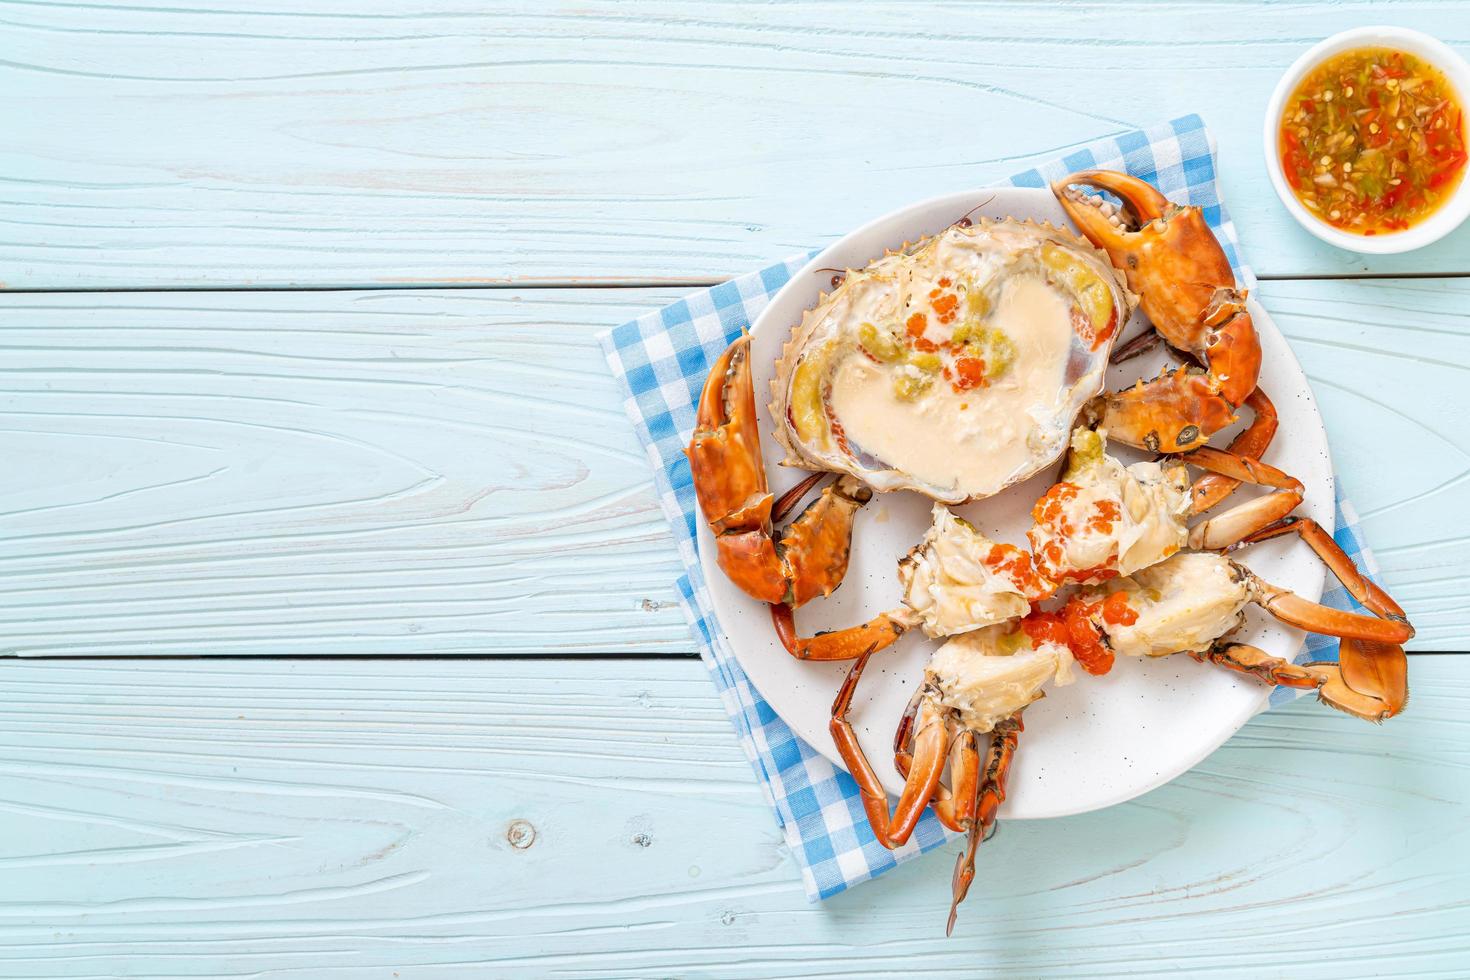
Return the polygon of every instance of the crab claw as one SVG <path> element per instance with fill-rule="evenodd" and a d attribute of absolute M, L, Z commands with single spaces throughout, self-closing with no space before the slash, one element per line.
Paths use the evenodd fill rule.
<path fill-rule="evenodd" d="M 816 482 L 810 477 L 777 502 L 770 491 L 762 462 L 747 335 L 736 339 L 713 364 L 698 406 L 696 427 L 686 451 L 700 508 L 715 537 L 718 565 L 736 585 L 755 599 L 796 608 L 814 597 L 828 595 L 841 583 L 847 568 L 854 515 L 871 498 L 872 491 L 855 478 L 845 476 L 826 488 L 785 530 L 778 541 L 772 526 Z"/>
<path fill-rule="evenodd" d="M 788 584 L 772 533 L 773 496 L 769 491 L 761 456 L 749 359 L 749 335 L 744 335 L 732 343 L 713 364 L 699 403 L 695 431 L 686 452 L 700 509 L 716 537 L 718 564 L 739 587 L 756 599 L 781 603 L 787 596 Z"/>
<path fill-rule="evenodd" d="M 746 512 L 760 507 L 762 499 L 770 496 L 761 460 L 752 380 L 749 362 L 749 335 L 743 335 L 731 344 L 713 364 L 698 405 L 696 426 L 688 451 L 699 505 L 718 534 L 723 528 L 717 522 L 749 520 Z"/>
<path fill-rule="evenodd" d="M 1115 266 L 1123 270 L 1147 317 L 1173 347 L 1203 356 L 1207 346 L 1206 312 L 1216 300 L 1216 290 L 1233 289 L 1236 282 L 1229 261 L 1198 207 L 1181 207 L 1169 201 L 1151 184 L 1130 175 L 1111 171 L 1089 170 L 1075 173 L 1053 184 L 1052 189 L 1067 214 L 1091 242 L 1108 253 Z M 1085 194 L 1079 186 L 1104 190 L 1120 198 L 1123 207 L 1115 208 L 1100 196 Z"/>
<path fill-rule="evenodd" d="M 1107 250 L 1115 265 L 1126 270 L 1126 242 L 1139 232 L 1129 230 L 1163 217 L 1172 204 L 1153 186 L 1128 174 L 1113 171 L 1089 170 L 1074 173 L 1052 184 L 1051 189 L 1068 216 L 1094 245 Z M 1120 209 L 1102 197 L 1085 194 L 1074 185 L 1082 185 L 1108 191 L 1123 201 Z"/>
<path fill-rule="evenodd" d="M 1198 207 L 1182 207 L 1171 202 L 1151 185 L 1129 174 L 1087 169 L 1056 181 L 1051 187 L 1063 209 L 1093 245 L 1105 249 L 1114 265 L 1123 270 L 1131 290 L 1140 295 L 1140 306 L 1156 330 L 1172 347 L 1195 356 L 1208 370 L 1204 379 L 1188 382 L 1189 391 L 1180 390 L 1183 375 L 1159 381 L 1157 392 L 1120 395 L 1110 407 L 1119 414 L 1134 410 L 1133 401 L 1147 400 L 1180 417 L 1174 429 L 1199 426 L 1197 445 L 1234 417 L 1234 411 L 1255 389 L 1261 365 L 1260 343 L 1242 292 L 1237 290 L 1229 260 Z M 1170 428 L 1130 426 L 1119 416 L 1116 437 L 1138 446 L 1149 432 Z M 1122 202 L 1119 208 L 1099 195 L 1084 193 L 1084 187 L 1108 191 Z"/>

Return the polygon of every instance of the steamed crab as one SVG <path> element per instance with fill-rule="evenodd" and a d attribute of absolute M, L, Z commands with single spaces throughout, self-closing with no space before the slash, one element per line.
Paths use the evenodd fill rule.
<path fill-rule="evenodd" d="M 1313 689 L 1331 706 L 1377 722 L 1399 712 L 1407 696 L 1402 643 L 1414 634 L 1402 612 L 1311 520 L 1289 516 L 1304 497 L 1300 482 L 1260 461 L 1278 426 L 1271 400 L 1257 386 L 1262 351 L 1242 291 L 1198 208 L 1177 207 L 1144 182 L 1122 174 L 1088 170 L 1063 179 L 1052 190 L 1092 247 L 1051 226 L 1011 221 L 956 226 L 854 273 L 804 317 L 781 356 L 771 406 L 787 463 L 820 471 L 776 502 L 760 468 L 746 338 L 737 340 L 714 367 L 688 453 L 702 509 L 716 536 L 720 564 L 750 595 L 770 603 L 782 643 L 797 658 L 855 661 L 833 707 L 830 734 L 859 785 L 874 835 L 889 848 L 906 841 L 926 807 L 970 840 L 956 867 L 950 924 L 974 874 L 975 849 L 996 817 L 1027 706 L 1079 668 L 1105 674 L 1115 656 L 1188 654 L 1270 682 Z M 991 541 L 937 504 L 931 532 L 900 564 L 904 605 L 857 627 L 798 638 L 791 613 L 806 600 L 835 590 L 846 569 L 853 517 L 874 491 L 913 489 L 943 504 L 979 499 L 1037 473 L 1071 444 L 1063 478 L 1036 502 L 1027 549 Z M 896 737 L 895 762 L 906 783 L 894 811 L 845 716 L 868 658 L 914 627 L 946 642 L 934 654 Z M 1307 543 L 1372 614 L 1340 613 L 1270 585 L 1225 553 L 1252 542 L 1294 532 Z M 1253 602 L 1287 623 L 1340 638 L 1340 664 L 1292 664 L 1228 639 Z M 1161 340 L 1185 363 L 1120 392 L 1101 394 L 1104 367 Z M 779 538 L 772 525 L 821 479 L 822 471 L 840 474 Z M 1137 298 L 1152 324 L 1151 332 L 1113 352 L 1113 340 Z M 1193 525 L 1188 520 L 1217 506 L 1244 482 L 1270 491 Z M 1245 406 L 1254 416 L 1224 451 L 1205 444 Z M 1106 453 L 1104 438 L 1164 456 L 1127 466 Z M 1120 207 L 1083 187 L 1117 196 Z M 991 741 L 982 766 L 980 738 Z M 1189 465 L 1206 471 L 1190 483 Z"/>
<path fill-rule="evenodd" d="M 1132 312 L 1133 298 L 1105 253 L 1065 230 L 1024 220 L 958 224 L 852 272 L 804 316 L 780 358 L 770 408 L 788 464 L 842 475 L 778 535 L 774 527 L 814 484 L 802 483 L 778 502 L 769 491 L 761 460 L 747 337 L 738 338 L 713 365 L 699 405 L 696 428 L 687 451 L 700 507 L 715 536 L 718 564 L 748 595 L 771 604 L 779 635 L 795 657 L 850 660 L 866 645 L 862 637 L 797 639 L 792 610 L 838 587 L 846 571 L 854 515 L 875 491 L 910 489 L 945 503 L 979 499 L 1036 474 L 1064 452 L 1072 422 L 1085 403 L 1100 392 L 1114 336 Z"/>
<path fill-rule="evenodd" d="M 874 836 L 888 848 L 904 844 L 929 805 L 945 826 L 971 835 L 956 866 L 949 928 L 974 876 L 975 853 L 1005 797 L 1006 778 L 1022 731 L 1021 715 L 1050 682 L 1070 683 L 1072 663 L 1093 675 L 1111 670 L 1115 655 L 1159 657 L 1182 653 L 1276 684 L 1315 690 L 1324 704 L 1376 722 L 1400 711 L 1407 693 L 1393 669 L 1364 674 L 1364 668 L 1395 663 L 1413 632 L 1397 604 L 1363 576 L 1324 531 L 1303 519 L 1278 520 L 1278 509 L 1301 502 L 1301 484 L 1272 466 L 1223 454 L 1195 458 L 1223 476 L 1276 489 L 1190 528 L 1186 470 L 1178 459 L 1124 466 L 1108 454 L 1099 433 L 1079 428 L 1063 479 L 1038 502 L 1029 538 L 1038 552 L 1055 548 L 1064 559 L 1085 555 L 1049 579 L 1022 549 L 994 544 L 936 504 L 935 522 L 922 544 L 899 564 L 906 608 L 885 615 L 897 623 L 921 622 L 927 634 L 955 637 L 934 653 L 895 737 L 895 764 L 906 781 L 894 811 L 846 716 L 872 648 L 858 657 L 832 707 L 832 741 L 857 782 Z M 1348 613 L 1312 602 L 1268 582 L 1222 552 L 1292 531 L 1300 534 L 1340 580 L 1373 614 Z M 1230 639 L 1252 603 L 1283 622 L 1341 639 L 1342 663 L 1294 664 Z M 1067 577 L 1086 583 L 1055 612 L 1041 612 L 1034 603 L 1056 593 Z M 937 558 L 954 572 L 920 578 L 912 568 Z M 993 736 L 982 768 L 977 739 Z M 1004 554 L 1000 575 L 984 561 Z M 947 766 L 950 786 L 940 784 Z"/>

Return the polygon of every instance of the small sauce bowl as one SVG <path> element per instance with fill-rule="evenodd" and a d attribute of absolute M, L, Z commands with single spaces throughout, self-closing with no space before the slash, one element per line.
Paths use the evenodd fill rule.
<path fill-rule="evenodd" d="M 1447 45 L 1421 32 L 1399 27 L 1373 26 L 1348 30 L 1332 36 L 1315 45 L 1295 61 L 1279 81 L 1271 97 L 1264 122 L 1264 143 L 1267 167 L 1275 191 L 1290 214 L 1309 232 L 1330 245 L 1361 254 L 1390 254 L 1410 251 L 1433 243 L 1453 231 L 1470 216 L 1470 173 L 1463 179 L 1452 196 L 1428 218 L 1399 232 L 1366 236 L 1342 230 L 1313 215 L 1297 198 L 1286 180 L 1281 161 L 1280 130 L 1282 111 L 1304 77 L 1321 63 L 1342 52 L 1365 47 L 1394 48 L 1420 59 L 1442 72 L 1454 90 L 1459 104 L 1470 109 L 1470 64 Z"/>

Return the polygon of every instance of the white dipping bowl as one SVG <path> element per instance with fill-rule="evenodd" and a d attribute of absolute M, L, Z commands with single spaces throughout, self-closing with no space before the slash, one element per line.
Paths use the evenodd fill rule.
<path fill-rule="evenodd" d="M 1264 122 L 1264 140 L 1267 168 L 1277 194 L 1290 214 L 1309 232 L 1330 245 L 1361 254 L 1387 254 L 1407 252 L 1431 244 L 1456 229 L 1470 214 L 1470 175 L 1464 176 L 1452 197 L 1428 218 L 1402 231 L 1365 236 L 1344 231 L 1313 215 L 1295 196 L 1287 182 L 1281 162 L 1279 139 L 1280 118 L 1285 104 L 1306 74 L 1330 57 L 1349 50 L 1366 47 L 1387 47 L 1413 55 L 1442 72 L 1452 87 L 1462 108 L 1470 91 L 1470 65 L 1452 49 L 1433 37 L 1404 27 L 1372 26 L 1350 29 L 1325 39 L 1300 56 L 1280 79 L 1271 98 Z"/>

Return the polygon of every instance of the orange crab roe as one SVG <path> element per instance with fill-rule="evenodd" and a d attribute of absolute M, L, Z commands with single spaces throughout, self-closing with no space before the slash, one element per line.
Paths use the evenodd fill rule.
<path fill-rule="evenodd" d="M 959 304 L 958 296 L 951 292 L 946 292 L 940 289 L 936 289 L 929 292 L 929 297 L 939 323 L 944 324 L 953 323 L 957 317 Z"/>
<path fill-rule="evenodd" d="M 956 391 L 964 391 L 983 386 L 987 383 L 986 372 L 986 364 L 983 359 L 972 357 L 961 357 L 955 360 L 954 371 L 954 376 L 951 383 Z"/>
<path fill-rule="evenodd" d="M 1055 588 L 1039 574 L 1035 567 L 1032 554 L 1024 549 L 1010 544 L 995 543 L 983 563 L 997 573 L 1008 575 L 1023 595 L 1034 600 L 1051 595 Z"/>
<path fill-rule="evenodd" d="M 1034 611 L 1020 622 L 1021 627 L 1031 641 L 1033 648 L 1047 642 L 1070 647 L 1070 636 L 1061 617 L 1058 613 Z"/>
<path fill-rule="evenodd" d="M 1110 594 L 1102 604 L 1102 617 L 1104 622 L 1110 625 L 1132 625 L 1138 621 L 1138 612 L 1128 604 L 1126 593 L 1121 591 Z"/>
<path fill-rule="evenodd" d="M 1045 642 L 1066 646 L 1079 666 L 1090 675 L 1100 676 L 1109 672 L 1114 662 L 1114 654 L 1102 644 L 1098 633 L 1091 623 L 1089 610 L 1097 608 L 1073 600 L 1060 613 L 1035 611 L 1021 621 L 1021 627 L 1031 641 L 1033 648 Z"/>
<path fill-rule="evenodd" d="M 1091 621 L 1091 617 L 1097 609 L 1097 604 L 1088 605 L 1074 600 L 1064 608 L 1063 615 L 1070 641 L 1068 645 L 1078 665 L 1089 674 L 1100 676 L 1109 672 L 1114 663 L 1114 653 L 1102 644 L 1100 634 Z"/>
<path fill-rule="evenodd" d="M 1076 484 L 1061 482 L 1049 489 L 1033 507 L 1032 516 L 1038 528 L 1051 537 L 1037 549 L 1036 563 L 1041 573 L 1056 581 L 1099 581 L 1119 576 L 1115 566 L 1116 554 L 1100 565 L 1084 569 L 1065 569 L 1066 556 L 1059 540 L 1075 536 L 1080 528 L 1067 517 L 1066 505 L 1076 499 L 1081 489 Z M 1085 525 L 1087 530 L 1105 535 L 1111 534 L 1117 521 L 1123 516 L 1117 501 L 1100 500 L 1095 502 Z M 1027 534 L 1035 549 L 1039 536 L 1034 529 Z"/>

